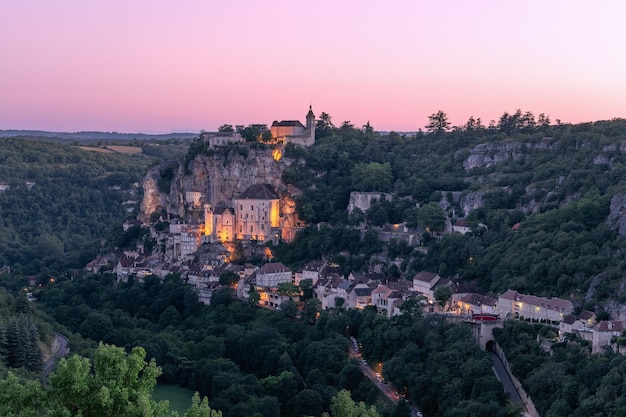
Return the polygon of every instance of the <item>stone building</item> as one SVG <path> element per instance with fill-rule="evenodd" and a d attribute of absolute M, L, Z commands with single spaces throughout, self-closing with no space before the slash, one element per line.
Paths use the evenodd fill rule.
<path fill-rule="evenodd" d="M 280 230 L 280 205 L 279 196 L 270 184 L 254 184 L 246 189 L 240 196 L 232 200 L 233 207 L 222 207 L 214 208 L 209 204 L 204 205 L 204 234 L 208 241 L 218 241 L 249 240 L 263 242 L 273 239 Z"/>
<path fill-rule="evenodd" d="M 304 146 L 312 146 L 315 142 L 315 117 L 311 105 L 306 116 L 306 126 L 302 125 L 301 121 L 293 120 L 274 121 L 271 126 L 272 139 L 281 144 L 292 143 Z"/>
<path fill-rule="evenodd" d="M 556 297 L 550 298 L 521 294 L 513 290 L 509 290 L 498 297 L 497 308 L 497 312 L 502 319 L 508 316 L 517 318 L 520 317 L 538 320 L 543 320 L 561 322 L 565 316 L 569 315 L 573 312 L 574 307 L 571 301 L 557 298 Z"/>

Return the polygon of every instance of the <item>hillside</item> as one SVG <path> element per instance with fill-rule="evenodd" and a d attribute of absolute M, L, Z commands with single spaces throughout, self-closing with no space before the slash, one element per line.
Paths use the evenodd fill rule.
<path fill-rule="evenodd" d="M 37 274 L 46 281 L 50 274 L 56 275 L 64 272 L 66 268 L 81 268 L 98 253 L 101 241 L 117 229 L 121 230 L 121 223 L 128 216 L 132 217 L 141 195 L 137 186 L 141 176 L 154 159 L 145 156 L 83 151 L 77 147 L 46 142 L 12 138 L 1 138 L 0 143 L 0 267 L 9 267 L 14 276 Z"/>
<path fill-rule="evenodd" d="M 260 162 L 258 154 L 269 160 L 270 151 L 248 149 L 236 144 L 215 150 L 193 144 L 187 156 L 173 168 L 156 167 L 143 181 L 150 190 L 150 200 L 144 199 L 142 215 L 146 220 L 157 207 L 184 217 L 183 199 L 185 190 L 207 189 L 214 182 L 231 194 L 255 179 L 270 183 L 296 201 L 297 216 L 309 225 L 292 244 L 282 243 L 274 249 L 276 259 L 296 268 L 313 259 L 323 258 L 339 263 L 346 274 L 353 270 L 381 270 L 391 279 L 411 278 L 417 271 L 427 270 L 475 284 L 482 292 L 496 294 L 511 289 L 543 296 L 559 296 L 572 299 L 578 307 L 618 308 L 608 301 L 621 301 L 624 292 L 623 267 L 626 197 L 626 121 L 621 119 L 576 125 L 552 124 L 543 116 L 538 124 L 530 113 L 516 112 L 487 127 L 472 122 L 452 130 L 406 135 L 377 133 L 369 126 L 359 129 L 346 122 L 339 128 L 318 121 L 318 138 L 314 146 L 306 148 L 286 145 L 283 159 L 272 169 L 282 172 L 280 182 L 273 170 L 255 174 L 266 162 Z M 352 192 L 386 193 L 388 199 L 374 200 L 365 213 L 357 208 L 349 214 L 347 210 Z M 400 227 L 420 237 L 410 246 L 384 231 Z M 455 222 L 467 224 L 472 232 L 464 234 L 450 233 Z"/>
<path fill-rule="evenodd" d="M 625 223 L 621 213 L 626 205 L 624 175 L 626 159 L 626 122 L 621 119 L 574 125 L 527 122 L 512 114 L 488 127 L 473 123 L 444 132 L 401 135 L 396 133 L 380 134 L 367 126 L 360 130 L 346 122 L 339 128 L 318 121 L 318 139 L 313 147 L 301 148 L 288 145 L 280 162 L 270 160 L 271 147 L 244 145 L 208 150 L 193 145 L 177 162 L 155 167 L 147 178 L 154 179 L 142 217 L 146 220 L 158 206 L 181 216 L 183 209 L 178 203 L 186 189 L 212 187 L 216 199 L 238 192 L 255 181 L 268 182 L 296 201 L 297 217 L 310 226 L 292 245 L 283 243 L 275 248 L 277 259 L 296 267 L 312 259 L 325 258 L 338 262 L 345 271 L 375 269 L 384 271 L 390 279 L 409 278 L 422 269 L 476 283 L 482 292 L 498 293 L 510 288 L 539 295 L 571 297 L 580 306 L 621 300 Z M 79 266 L 98 249 L 92 243 L 106 235 L 106 229 L 137 213 L 128 213 L 120 203 L 136 200 L 123 193 L 132 192 L 132 186 L 155 160 L 142 155 L 102 154 L 37 140 L 3 139 L 0 178 L 4 191 L 0 193 L 3 234 L 0 240 L 0 263 L 26 273 L 38 273 L 70 265 Z M 389 201 L 374 202 L 367 212 L 347 211 L 351 192 L 377 192 L 389 194 Z M 392 239 L 386 244 L 377 241 L 387 227 L 400 224 L 421 236 L 418 247 Z M 458 219 L 468 223 L 473 232 L 464 235 L 447 233 Z M 355 245 L 354 235 L 361 235 L 361 245 Z"/>
<path fill-rule="evenodd" d="M 461 218 L 472 226 L 472 232 L 464 235 L 442 233 L 444 228 L 424 235 L 423 243 L 428 249 L 428 254 L 405 248 L 392 254 L 399 257 L 401 275 L 407 278 L 422 269 L 476 283 L 482 291 L 496 293 L 511 288 L 540 295 L 568 297 L 583 305 L 619 298 L 623 295 L 624 202 L 626 155 L 626 119 L 574 125 L 561 125 L 512 123 L 504 117 L 489 128 L 464 126 L 449 132 L 431 133 L 405 137 L 392 133 L 382 136 L 344 125 L 316 143 L 311 149 L 287 149 L 286 156 L 297 160 L 284 173 L 283 179 L 304 191 L 297 201 L 301 217 L 308 222 L 329 222 L 335 225 L 354 225 L 354 214 L 349 217 L 346 210 L 351 191 L 377 191 L 391 194 L 393 199 L 372 206 L 365 215 L 368 229 L 404 222 L 408 225 L 428 227 L 425 208 L 434 203 L 443 208 L 451 225 Z"/>

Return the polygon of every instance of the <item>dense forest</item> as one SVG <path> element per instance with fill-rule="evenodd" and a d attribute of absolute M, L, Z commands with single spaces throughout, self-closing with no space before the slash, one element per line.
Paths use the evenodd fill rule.
<path fill-rule="evenodd" d="M 101 239 L 114 236 L 121 231 L 121 224 L 128 215 L 127 208 L 134 209 L 141 196 L 141 191 L 138 185 L 144 172 L 155 159 L 142 155 L 129 155 L 118 153 L 106 153 L 82 150 L 78 147 L 47 142 L 10 138 L 0 138 L 0 183 L 9 187 L 0 192 L 0 266 L 9 266 L 15 275 L 40 275 L 44 281 L 51 275 L 63 274 L 69 268 L 81 268 L 98 253 Z M 133 201 L 133 205 L 123 205 L 125 201 Z"/>
<path fill-rule="evenodd" d="M 499 329 L 494 335 L 510 360 L 511 369 L 520 380 L 533 401 L 540 415 L 548 417 L 567 416 L 577 417 L 588 416 L 620 416 L 626 414 L 626 388 L 624 384 L 624 372 L 626 372 L 626 356 L 608 351 L 601 355 L 589 355 L 588 342 L 581 339 L 571 338 L 559 344 L 553 344 L 550 351 L 542 350 L 537 343 L 538 338 L 550 338 L 555 330 L 539 325 L 534 325 L 521 321 L 506 321 L 503 329 Z"/>
<path fill-rule="evenodd" d="M 287 310 L 280 312 L 265 310 L 235 299 L 229 287 L 220 291 L 209 308 L 197 302 L 194 291 L 176 276 L 167 277 L 162 283 L 158 278 L 149 278 L 143 284 L 132 282 L 115 286 L 111 278 L 95 276 L 78 280 L 62 279 L 44 293 L 38 305 L 66 329 L 76 353 L 92 356 L 97 341 L 130 349 L 139 345 L 145 350 L 147 358 L 154 358 L 162 371 L 159 382 L 180 384 L 208 397 L 211 408 L 221 411 L 226 416 L 317 416 L 332 409 L 333 398 L 343 389 L 350 391 L 354 400 L 376 405 L 383 415 L 398 415 L 394 406 L 385 399 L 348 356 L 349 335 L 356 336 L 362 343 L 364 357 L 373 363 L 384 362 L 383 375 L 430 415 L 461 416 L 469 409 L 482 415 L 516 416 L 516 408 L 506 408 L 507 400 L 491 369 L 490 359 L 474 342 L 464 324 L 451 324 L 442 319 L 407 315 L 391 322 L 377 315 L 375 310 L 336 313 L 324 312 L 318 316 L 315 307 L 300 320 Z"/>

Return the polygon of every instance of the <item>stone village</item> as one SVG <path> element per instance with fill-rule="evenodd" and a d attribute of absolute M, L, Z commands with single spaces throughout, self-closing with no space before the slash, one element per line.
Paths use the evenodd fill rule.
<path fill-rule="evenodd" d="M 309 262 L 300 270 L 292 271 L 280 262 L 272 262 L 271 249 L 263 244 L 280 240 L 292 241 L 301 225 L 295 214 L 295 202 L 271 184 L 262 182 L 252 184 L 231 198 L 215 199 L 218 190 L 214 183 L 204 187 L 204 191 L 190 187 L 178 190 L 183 200 L 177 211 L 187 216 L 172 216 L 169 210 L 153 221 L 135 219 L 124 222 L 124 230 L 134 227 L 148 227 L 152 238 L 164 244 L 160 254 L 147 252 L 142 245 L 115 257 L 98 257 L 86 266 L 95 273 L 112 265 L 118 281 L 126 281 L 131 276 L 140 281 L 150 274 L 161 278 L 174 272 L 196 289 L 200 302 L 210 304 L 213 293 L 220 288 L 220 276 L 226 272 L 233 272 L 239 279 L 234 288 L 239 299 L 248 299 L 251 289 L 258 293 L 260 306 L 279 310 L 288 299 L 299 305 L 301 293 L 280 291 L 280 285 L 286 283 L 298 286 L 307 279 L 322 309 L 363 309 L 370 306 L 387 318 L 403 313 L 401 307 L 408 299 L 417 298 L 425 313 L 440 313 L 470 318 L 476 314 L 492 314 L 502 318 L 515 318 L 548 324 L 558 328 L 561 339 L 567 333 L 574 334 L 591 343 L 593 353 L 599 353 L 624 331 L 623 321 L 599 321 L 593 312 L 582 311 L 575 315 L 573 302 L 564 299 L 538 297 L 509 290 L 494 298 L 480 294 L 471 285 L 426 271 L 419 272 L 409 280 L 390 281 L 381 271 L 362 272 L 354 271 L 343 277 L 338 267 L 323 260 Z M 297 121 L 274 122 L 270 130 L 276 144 L 293 143 L 304 147 L 315 143 L 315 117 L 310 107 L 306 117 L 306 127 Z M 266 264 L 260 265 L 231 263 L 231 256 L 237 242 L 263 249 Z M 402 224 L 378 230 L 379 239 L 387 241 L 392 238 L 403 239 L 413 246 L 420 242 L 421 230 L 410 230 Z M 210 149 L 242 141 L 241 135 L 235 132 L 203 133 L 202 138 Z M 357 208 L 366 211 L 373 200 L 391 197 L 382 193 L 353 192 L 350 196 L 349 212 Z M 471 230 L 462 218 L 452 226 L 448 220 L 445 233 L 467 233 Z M 448 287 L 450 296 L 445 302 L 436 299 L 435 292 L 442 287 Z M 281 156 L 274 151 L 272 158 L 277 161 Z M 167 229 L 159 228 L 159 224 L 167 224 Z M 147 190 L 144 200 L 152 194 Z"/>

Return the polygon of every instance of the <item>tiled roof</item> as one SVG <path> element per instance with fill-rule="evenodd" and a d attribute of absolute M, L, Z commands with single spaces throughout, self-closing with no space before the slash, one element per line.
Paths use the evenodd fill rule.
<path fill-rule="evenodd" d="M 291 272 L 291 270 L 281 263 L 280 262 L 276 262 L 274 263 L 267 263 L 260 268 L 259 273 L 262 274 L 274 273 L 287 272 Z"/>
<path fill-rule="evenodd" d="M 593 330 L 596 331 L 601 331 L 620 332 L 624 330 L 624 327 L 621 321 L 601 321 L 595 326 Z"/>
<path fill-rule="evenodd" d="M 339 266 L 325 265 L 320 272 L 320 276 L 325 277 L 333 275 L 337 275 L 341 274 L 341 270 Z"/>
<path fill-rule="evenodd" d="M 279 122 L 275 121 L 272 123 L 272 127 L 300 127 L 304 128 L 304 127 L 300 121 L 294 120 L 284 120 Z"/>
<path fill-rule="evenodd" d="M 273 187 L 269 184 L 253 184 L 244 191 L 238 199 L 252 199 L 269 200 L 278 199 L 279 197 Z"/>
<path fill-rule="evenodd" d="M 341 281 L 337 287 L 338 289 L 342 289 L 347 290 L 350 286 L 350 282 L 346 280 Z"/>
<path fill-rule="evenodd" d="M 572 315 L 565 315 L 563 318 L 562 322 L 565 324 L 571 325 L 572 324 L 576 321 L 576 317 Z"/>
<path fill-rule="evenodd" d="M 368 275 L 370 279 L 378 281 L 381 281 L 385 279 L 385 275 L 382 273 L 372 272 L 374 273 L 369 273 Z"/>
<path fill-rule="evenodd" d="M 365 288 L 356 288 L 354 289 L 354 293 L 359 297 L 367 296 L 371 295 L 372 291 L 369 287 Z"/>
<path fill-rule="evenodd" d="M 431 282 L 434 278 L 438 276 L 437 274 L 425 271 L 422 271 L 418 273 L 413 277 L 413 280 L 423 281 L 424 282 Z"/>
<path fill-rule="evenodd" d="M 588 320 L 594 317 L 595 313 L 590 311 L 584 310 L 580 312 L 580 313 L 578 316 L 579 319 L 584 320 Z"/>
<path fill-rule="evenodd" d="M 386 284 L 389 288 L 400 291 L 404 291 L 408 290 L 413 287 L 412 286 L 412 282 L 410 282 L 404 279 L 401 279 L 397 281 L 391 281 Z"/>
<path fill-rule="evenodd" d="M 475 293 L 470 293 L 462 297 L 460 301 L 466 303 L 478 306 L 484 305 L 491 306 L 496 306 L 497 300 L 491 297 L 490 297 Z"/>
<path fill-rule="evenodd" d="M 470 225 L 463 219 L 457 219 L 454 225 L 452 226 L 461 227 L 470 227 Z"/>
<path fill-rule="evenodd" d="M 308 271 L 319 272 L 322 267 L 324 266 L 324 262 L 320 260 L 316 260 L 308 263 L 304 266 L 303 270 Z"/>
<path fill-rule="evenodd" d="M 388 298 L 394 299 L 398 299 L 402 297 L 400 292 L 396 290 L 393 290 L 388 296 Z"/>
<path fill-rule="evenodd" d="M 381 285 L 376 288 L 372 290 L 372 294 L 383 294 L 390 290 L 386 287 L 382 285 Z"/>

